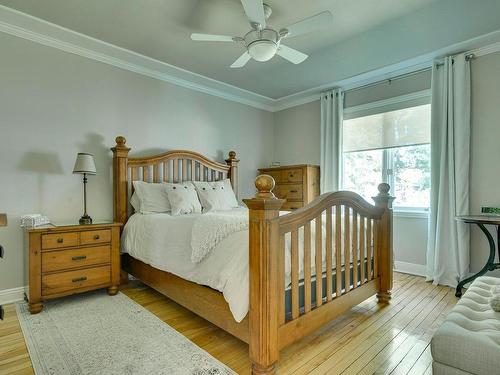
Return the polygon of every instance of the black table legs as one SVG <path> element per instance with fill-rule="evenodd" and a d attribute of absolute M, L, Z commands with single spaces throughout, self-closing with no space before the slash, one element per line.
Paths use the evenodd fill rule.
<path fill-rule="evenodd" d="M 478 277 L 484 275 L 487 271 L 491 271 L 500 268 L 500 263 L 494 263 L 495 258 L 495 254 L 496 248 L 494 240 L 491 234 L 483 224 L 477 223 L 479 227 L 485 235 L 487 237 L 490 248 L 490 253 L 487 262 L 483 268 L 479 272 L 474 275 L 467 278 L 459 282 L 457 286 L 455 295 L 458 297 L 462 297 L 462 287 L 466 284 L 474 280 Z M 500 246 L 500 227 L 497 224 L 497 239 L 499 244 Z M 500 247 L 499 245 L 498 251 L 500 257 Z"/>

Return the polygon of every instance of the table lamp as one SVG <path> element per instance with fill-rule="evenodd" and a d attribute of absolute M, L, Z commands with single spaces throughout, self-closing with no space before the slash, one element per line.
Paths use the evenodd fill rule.
<path fill-rule="evenodd" d="M 84 213 L 78 222 L 82 225 L 88 224 L 92 224 L 92 219 L 87 213 L 87 199 L 86 194 L 87 174 L 92 175 L 96 175 L 96 168 L 94 158 L 92 154 L 84 153 L 78 153 L 74 167 L 73 174 L 83 174 L 84 200 Z"/>

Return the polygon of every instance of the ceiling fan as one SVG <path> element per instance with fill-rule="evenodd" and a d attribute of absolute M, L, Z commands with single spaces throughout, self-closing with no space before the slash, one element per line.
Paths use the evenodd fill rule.
<path fill-rule="evenodd" d="M 318 14 L 295 23 L 279 30 L 275 30 L 266 26 L 266 21 L 272 13 L 272 8 L 260 0 L 241 0 L 244 10 L 252 28 L 253 29 L 242 37 L 235 37 L 222 35 L 202 34 L 195 33 L 191 34 L 191 39 L 195 41 L 226 42 L 234 42 L 243 44 L 247 50 L 231 65 L 231 68 L 242 68 L 252 58 L 257 61 L 262 62 L 268 61 L 277 54 L 278 55 L 295 64 L 299 64 L 309 57 L 308 55 L 280 43 L 285 38 L 289 38 L 304 34 L 327 26 L 331 24 L 333 20 L 331 12 L 325 11 Z"/>

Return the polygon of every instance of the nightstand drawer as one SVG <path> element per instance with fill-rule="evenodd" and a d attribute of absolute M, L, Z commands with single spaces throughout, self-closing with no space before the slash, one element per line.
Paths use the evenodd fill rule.
<path fill-rule="evenodd" d="M 109 284 L 111 280 L 110 266 L 102 266 L 93 268 L 56 273 L 42 276 L 42 296 L 66 292 L 71 290 Z"/>
<path fill-rule="evenodd" d="M 86 267 L 101 264 L 110 264 L 110 245 L 103 246 L 89 247 L 77 249 L 65 250 L 46 252 L 42 253 L 42 272 L 44 273 L 64 270 L 81 267 Z"/>
<path fill-rule="evenodd" d="M 104 230 L 88 231 L 82 231 L 80 235 L 80 244 L 83 245 L 88 245 L 105 243 L 109 243 L 111 240 L 111 231 L 108 229 Z"/>
<path fill-rule="evenodd" d="M 49 249 L 53 249 L 67 247 L 71 247 L 78 246 L 79 238 L 79 232 L 71 232 L 69 233 L 43 234 L 41 237 L 41 246 L 42 250 Z"/>
<path fill-rule="evenodd" d="M 279 185 L 277 192 L 277 197 L 283 199 L 294 200 L 302 200 L 303 198 L 303 193 L 302 184 L 292 184 L 288 185 Z"/>

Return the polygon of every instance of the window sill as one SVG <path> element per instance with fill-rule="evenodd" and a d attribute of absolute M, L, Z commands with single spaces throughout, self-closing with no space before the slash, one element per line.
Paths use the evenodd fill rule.
<path fill-rule="evenodd" d="M 429 212 L 425 211 L 410 211 L 400 210 L 394 209 L 393 213 L 394 217 L 408 218 L 421 219 L 428 219 L 429 215 Z"/>

